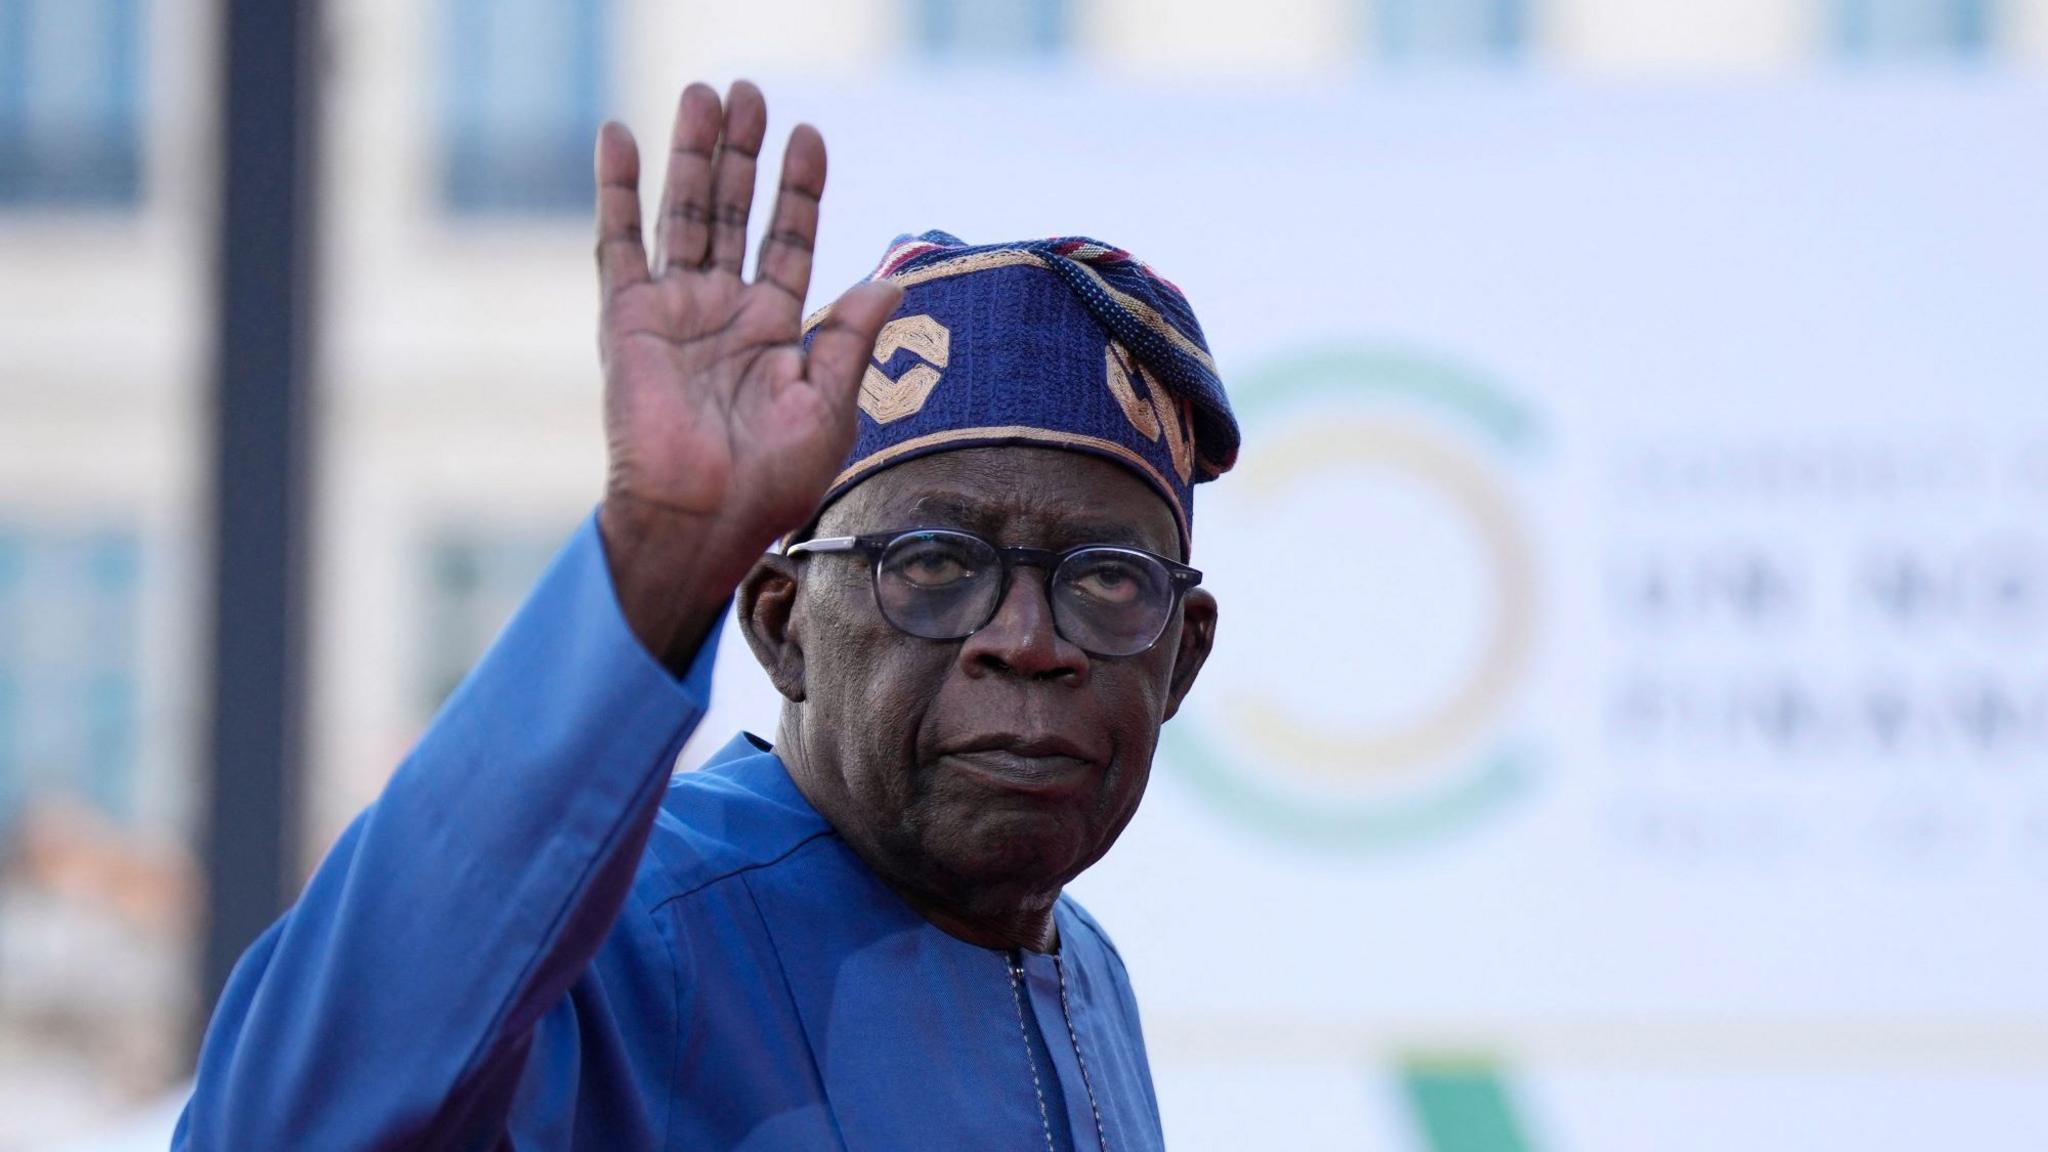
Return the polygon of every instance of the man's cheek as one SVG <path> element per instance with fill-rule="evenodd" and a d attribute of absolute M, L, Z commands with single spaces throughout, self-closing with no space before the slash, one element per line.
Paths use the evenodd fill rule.
<path fill-rule="evenodd" d="M 939 702 L 945 679 L 945 661 L 920 648 L 937 647 L 929 644 L 916 646 L 875 646 L 849 682 L 858 686 L 862 703 L 855 717 L 874 727 L 874 746 L 897 760 L 918 758 L 920 738 L 930 712 Z"/>

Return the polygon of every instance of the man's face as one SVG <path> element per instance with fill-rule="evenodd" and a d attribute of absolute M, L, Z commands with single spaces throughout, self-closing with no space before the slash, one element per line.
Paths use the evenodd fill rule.
<path fill-rule="evenodd" d="M 1199 588 L 1186 597 L 1150 650 L 1120 659 L 1090 655 L 1056 633 L 1042 569 L 1019 567 L 992 620 L 965 640 L 936 641 L 903 634 L 876 608 L 869 565 L 854 554 L 827 554 L 780 562 L 796 579 L 777 685 L 802 699 L 786 718 L 782 735 L 808 793 L 854 847 L 892 881 L 935 894 L 995 887 L 1060 885 L 1101 857 L 1135 812 L 1145 787 L 1160 725 L 1174 712 L 1208 650 L 1215 615 L 1214 600 Z M 1178 536 L 1171 508 L 1154 490 L 1119 465 L 1052 448 L 994 447 L 945 452 L 893 467 L 860 484 L 828 508 L 814 535 L 847 537 L 926 527 L 965 530 L 1001 545 L 1062 551 L 1083 544 L 1119 544 L 1177 558 Z M 801 650 L 792 675 L 789 650 Z"/>

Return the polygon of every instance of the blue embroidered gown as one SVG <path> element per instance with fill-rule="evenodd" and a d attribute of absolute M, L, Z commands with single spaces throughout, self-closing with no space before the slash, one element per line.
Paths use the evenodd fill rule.
<path fill-rule="evenodd" d="M 671 765 L 707 704 L 715 633 L 680 683 L 644 652 L 617 608 L 593 517 L 579 531 L 489 655 L 452 698 L 379 799 L 343 834 L 294 907 L 241 958 L 216 1009 L 173 1149 L 227 1152 L 353 1150 L 912 1150 L 1159 1149 L 1163 1142 L 1135 1001 L 1115 947 L 1076 902 L 1058 902 L 1059 955 L 1021 954 L 1023 980 L 1013 987 L 1008 955 L 966 944 L 927 924 L 881 883 L 809 805 L 767 747 L 738 737 L 701 771 L 671 777 Z"/>

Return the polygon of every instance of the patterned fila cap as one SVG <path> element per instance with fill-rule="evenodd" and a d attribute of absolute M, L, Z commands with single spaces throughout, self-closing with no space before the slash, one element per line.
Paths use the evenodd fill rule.
<path fill-rule="evenodd" d="M 894 281 L 906 289 L 902 303 L 882 330 L 860 391 L 857 441 L 824 503 L 888 466 L 940 451 L 1000 444 L 1064 448 L 1122 464 L 1157 489 L 1176 514 L 1184 554 L 1189 544 L 1193 485 L 1219 476 L 1234 464 L 1241 436 L 1199 324 L 1180 290 L 1125 251 L 1079 236 L 971 247 L 942 231 L 897 238 L 869 279 Z M 822 310 L 805 322 L 806 339 L 828 312 Z"/>

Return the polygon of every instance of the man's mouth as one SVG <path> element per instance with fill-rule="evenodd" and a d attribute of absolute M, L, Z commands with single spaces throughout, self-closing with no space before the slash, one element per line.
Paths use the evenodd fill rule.
<path fill-rule="evenodd" d="M 945 754 L 943 758 L 997 790 L 1034 795 L 1070 794 L 1092 789 L 1098 781 L 1098 760 L 1075 742 L 1057 737 L 989 736 L 965 742 Z"/>

